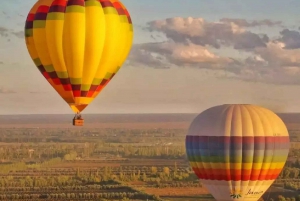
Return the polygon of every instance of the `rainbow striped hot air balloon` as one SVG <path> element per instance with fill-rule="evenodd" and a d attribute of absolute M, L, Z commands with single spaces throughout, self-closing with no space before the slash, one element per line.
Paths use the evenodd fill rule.
<path fill-rule="evenodd" d="M 284 123 L 276 114 L 269 110 L 255 105 L 249 105 L 231 104 L 216 106 L 206 110 L 197 116 L 191 124 L 186 137 L 186 150 L 189 161 L 195 173 L 204 185 L 218 201 L 231 201 L 235 200 L 252 201 L 257 201 L 266 191 L 278 176 L 284 166 L 287 159 L 290 144 L 288 131 Z"/>
<path fill-rule="evenodd" d="M 133 28 L 130 16 L 127 10 L 119 0 L 38 0 L 28 14 L 25 27 L 25 32 L 26 44 L 30 55 L 38 69 L 57 92 L 69 105 L 75 113 L 83 111 L 109 82 L 120 68 L 125 60 L 131 48 L 133 39 Z"/>

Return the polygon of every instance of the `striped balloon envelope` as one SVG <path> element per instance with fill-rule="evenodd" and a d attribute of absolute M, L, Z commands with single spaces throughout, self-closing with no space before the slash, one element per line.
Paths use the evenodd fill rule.
<path fill-rule="evenodd" d="M 114 76 L 120 68 L 127 57 L 132 45 L 133 37 L 133 28 L 130 16 L 124 5 L 119 0 L 38 0 L 29 12 L 26 22 L 25 29 L 25 36 L 27 48 L 32 59 L 38 69 L 50 84 L 57 92 L 69 105 L 74 112 L 80 112 L 86 108 L 109 82 Z"/>
<path fill-rule="evenodd" d="M 278 176 L 284 166 L 288 156 L 290 143 L 288 131 L 284 123 L 276 114 L 269 110 L 259 106 L 243 104 L 227 104 L 210 108 L 201 113 L 194 119 L 189 128 L 186 138 L 186 151 L 191 167 L 203 184 L 214 197 L 217 201 L 231 201 L 235 200 L 252 201 L 256 201 L 263 195 Z"/>

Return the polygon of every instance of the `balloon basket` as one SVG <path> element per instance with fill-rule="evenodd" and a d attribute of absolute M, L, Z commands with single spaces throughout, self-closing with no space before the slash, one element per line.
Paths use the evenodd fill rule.
<path fill-rule="evenodd" d="M 83 126 L 84 122 L 84 119 L 73 119 L 73 126 Z"/>
<path fill-rule="evenodd" d="M 84 120 L 81 116 L 80 114 L 76 114 L 74 118 L 73 119 L 73 126 L 83 126 L 84 122 Z"/>

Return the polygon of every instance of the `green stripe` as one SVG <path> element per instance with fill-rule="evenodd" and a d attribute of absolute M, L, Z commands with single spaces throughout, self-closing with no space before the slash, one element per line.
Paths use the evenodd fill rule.
<path fill-rule="evenodd" d="M 39 58 L 37 58 L 33 59 L 33 60 L 36 66 L 38 66 L 42 65 L 42 64 Z"/>
<path fill-rule="evenodd" d="M 128 19 L 126 15 L 120 15 L 120 21 L 123 23 L 128 23 Z"/>
<path fill-rule="evenodd" d="M 72 84 L 77 85 L 82 83 L 82 78 L 70 78 L 71 85 Z"/>
<path fill-rule="evenodd" d="M 112 74 L 112 73 L 107 72 L 104 78 L 105 79 L 107 80 L 111 78 Z"/>
<path fill-rule="evenodd" d="M 25 29 L 25 37 L 29 37 L 33 36 L 33 30 L 31 29 Z"/>
<path fill-rule="evenodd" d="M 48 13 L 47 18 L 47 20 L 64 20 L 64 15 L 66 14 L 59 12 L 50 12 L 52 13 Z"/>
<path fill-rule="evenodd" d="M 66 13 L 73 13 L 71 12 L 80 13 L 85 13 L 85 7 L 80 6 L 76 5 L 71 5 L 73 6 L 67 6 L 66 11 Z"/>
<path fill-rule="evenodd" d="M 132 24 L 128 24 L 131 26 L 129 26 L 129 30 L 133 32 L 133 25 Z"/>
<path fill-rule="evenodd" d="M 105 14 L 117 14 L 118 16 L 118 13 L 116 9 L 112 7 L 107 7 L 103 8 Z"/>
<path fill-rule="evenodd" d="M 33 28 L 45 28 L 46 24 L 46 20 L 35 20 L 33 23 Z"/>
<path fill-rule="evenodd" d="M 56 72 L 59 78 L 68 78 L 68 72 L 64 71 L 58 72 L 60 71 Z"/>
<path fill-rule="evenodd" d="M 99 1 L 95 0 L 89 0 L 85 2 L 85 5 L 86 7 L 91 6 L 96 6 L 101 7 L 101 5 Z"/>
<path fill-rule="evenodd" d="M 92 85 L 99 85 L 102 81 L 103 79 L 94 78 L 92 82 Z"/>
<path fill-rule="evenodd" d="M 81 91 L 89 91 L 91 85 L 81 85 Z"/>
<path fill-rule="evenodd" d="M 53 65 L 45 65 L 44 67 L 47 72 L 52 72 L 56 70 L 54 68 Z"/>

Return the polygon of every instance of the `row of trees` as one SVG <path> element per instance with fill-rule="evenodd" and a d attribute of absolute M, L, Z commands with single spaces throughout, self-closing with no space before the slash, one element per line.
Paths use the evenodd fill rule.
<path fill-rule="evenodd" d="M 61 128 L 57 129 L 53 128 L 23 128 L 19 129 L 15 128 L 9 129 L 11 128 L 4 129 L 0 129 L 0 142 L 14 142 L 23 143 L 34 142 L 34 143 L 41 142 L 70 142 L 74 143 L 81 142 L 91 142 L 100 141 L 116 143 L 129 143 L 147 141 L 151 140 L 150 142 L 154 140 L 163 140 L 167 137 L 172 137 L 172 140 L 177 141 L 182 141 L 186 134 L 186 129 L 138 129 L 106 128 L 101 129 L 97 128 L 66 128 L 68 129 Z"/>
<path fill-rule="evenodd" d="M 168 167 L 158 168 L 153 166 L 148 169 L 142 167 L 138 168 L 138 167 L 133 170 L 124 172 L 120 167 L 117 171 L 113 171 L 112 167 L 106 167 L 101 169 L 93 170 L 95 171 L 85 169 L 85 170 L 78 169 L 75 171 L 73 171 L 73 175 L 64 175 L 64 171 L 58 176 L 53 176 L 52 172 L 56 172 L 56 169 L 49 169 L 48 171 L 44 171 L 37 176 L 11 176 L 13 175 L 3 176 L 0 180 L 0 187 L 8 188 L 12 187 L 16 188 L 17 187 L 47 187 L 60 186 L 58 187 L 67 186 L 75 186 L 86 185 L 86 183 L 97 183 L 112 180 L 116 180 L 128 182 L 129 181 L 136 181 L 153 182 L 158 185 L 162 182 L 187 181 L 198 181 L 197 177 L 192 173 L 189 173 L 187 170 L 183 169 L 178 170 L 176 162 L 173 167 Z M 29 166 L 20 165 L 18 170 L 24 169 Z M 53 159 L 53 162 L 43 162 L 48 164 L 52 164 L 57 161 Z M 175 184 L 181 186 L 185 186 L 182 184 Z"/>
<path fill-rule="evenodd" d="M 102 198 L 111 199 L 121 199 L 125 198 L 132 199 L 147 200 L 145 199 L 152 200 L 160 200 L 157 196 L 153 195 L 149 195 L 145 193 L 141 192 L 114 192 L 94 193 L 77 193 L 74 192 L 70 193 L 56 193 L 46 194 L 42 193 L 40 194 L 36 193 L 32 194 L 0 194 L 0 200 L 21 199 L 31 199 L 35 200 L 40 199 L 61 199 L 65 198 L 70 199 L 98 199 Z"/>
<path fill-rule="evenodd" d="M 8 174 L 10 172 L 21 171 L 29 169 L 38 169 L 42 168 L 51 167 L 51 166 L 62 162 L 61 158 L 57 157 L 57 158 L 50 159 L 50 160 L 39 163 L 33 164 L 27 164 L 24 162 L 20 162 L 9 164 L 4 164 L 0 165 L 0 173 L 4 174 Z"/>

